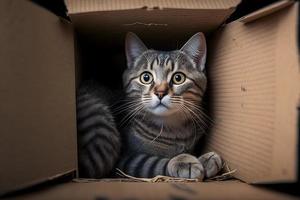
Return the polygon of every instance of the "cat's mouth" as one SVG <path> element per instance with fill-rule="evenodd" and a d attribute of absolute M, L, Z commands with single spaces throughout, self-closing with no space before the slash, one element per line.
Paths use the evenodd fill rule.
<path fill-rule="evenodd" d="M 160 107 L 164 108 L 163 107 L 167 109 L 169 109 L 169 107 L 161 102 L 160 102 L 155 106 L 152 108 L 155 109 Z"/>
<path fill-rule="evenodd" d="M 152 113 L 160 115 L 165 113 L 169 111 L 169 107 L 166 105 L 160 102 L 161 103 L 159 103 L 151 108 L 151 111 Z"/>

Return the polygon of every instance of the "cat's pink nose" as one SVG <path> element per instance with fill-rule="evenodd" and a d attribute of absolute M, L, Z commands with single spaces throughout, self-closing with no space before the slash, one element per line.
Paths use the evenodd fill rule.
<path fill-rule="evenodd" d="M 167 91 L 163 91 L 165 92 L 155 92 L 154 94 L 161 100 L 163 97 L 167 95 Z"/>
<path fill-rule="evenodd" d="M 162 98 L 168 94 L 168 89 L 169 91 L 168 83 L 166 82 L 164 82 L 160 84 L 156 86 L 155 86 L 154 90 L 154 94 L 161 100 Z"/>

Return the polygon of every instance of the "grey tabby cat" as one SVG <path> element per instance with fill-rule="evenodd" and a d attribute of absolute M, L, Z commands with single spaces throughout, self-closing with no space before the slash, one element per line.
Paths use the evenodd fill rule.
<path fill-rule="evenodd" d="M 115 166 L 120 154 L 121 143 L 120 136 L 114 117 L 111 112 L 109 103 L 115 101 L 114 96 L 110 91 L 93 81 L 89 81 L 82 84 L 77 92 L 77 118 L 78 140 L 78 153 L 79 175 L 80 177 L 91 178 L 101 178 L 109 176 Z"/>
<path fill-rule="evenodd" d="M 219 155 L 213 152 L 207 153 L 198 158 L 192 155 L 195 146 L 200 138 L 204 134 L 205 118 L 201 103 L 206 88 L 207 80 L 204 71 L 207 51 L 205 37 L 202 33 L 198 33 L 191 37 L 189 41 L 179 50 L 170 51 L 166 52 L 153 50 L 149 50 L 137 36 L 132 33 L 128 33 L 126 39 L 126 45 L 127 67 L 123 75 L 123 81 L 127 102 L 123 106 L 129 110 L 126 116 L 131 120 L 127 128 L 122 130 L 123 141 L 123 151 L 117 167 L 128 174 L 139 177 L 153 177 L 157 175 L 166 175 L 175 177 L 204 179 L 204 177 L 209 178 L 216 175 L 222 169 L 222 160 Z"/>
<path fill-rule="evenodd" d="M 101 178 L 109 175 L 115 166 L 127 173 L 139 177 L 153 177 L 157 175 L 164 175 L 187 178 L 208 178 L 217 174 L 222 166 L 222 161 L 219 155 L 213 152 L 207 153 L 198 158 L 192 155 L 195 146 L 200 138 L 204 134 L 205 116 L 200 105 L 206 88 L 206 77 L 203 72 L 206 58 L 206 44 L 204 35 L 200 32 L 195 35 L 179 50 L 167 52 L 149 50 L 135 34 L 129 33 L 126 38 L 126 53 L 128 66 L 123 75 L 125 99 L 118 108 L 115 113 L 126 111 L 123 120 L 116 122 L 116 116 L 112 115 L 111 105 L 116 100 L 110 91 L 92 82 L 84 83 L 80 88 L 77 94 L 78 155 L 79 169 L 79 177 Z M 122 125 L 130 121 L 124 129 Z M 116 126 L 120 127 L 121 136 Z M 122 145 L 122 154 L 119 153 Z"/>

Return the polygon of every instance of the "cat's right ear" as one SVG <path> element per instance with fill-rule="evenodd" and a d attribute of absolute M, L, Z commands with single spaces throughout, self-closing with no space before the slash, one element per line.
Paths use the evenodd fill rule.
<path fill-rule="evenodd" d="M 138 57 L 144 52 L 148 49 L 147 48 L 143 42 L 141 41 L 137 35 L 131 32 L 128 32 L 126 36 L 125 44 L 125 48 L 127 61 L 127 67 L 129 68 L 133 67 L 135 61 L 137 57 Z"/>

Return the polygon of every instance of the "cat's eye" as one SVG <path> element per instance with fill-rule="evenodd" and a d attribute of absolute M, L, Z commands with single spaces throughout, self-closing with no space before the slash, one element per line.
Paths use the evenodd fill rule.
<path fill-rule="evenodd" d="M 179 85 L 177 84 L 182 84 L 186 79 L 185 73 L 184 75 L 182 72 L 178 72 L 174 74 L 172 78 L 172 81 L 173 83 Z"/>
<path fill-rule="evenodd" d="M 153 77 L 151 73 L 149 72 L 143 72 L 140 77 L 140 81 L 144 84 L 148 84 L 152 83 L 153 79 Z"/>

